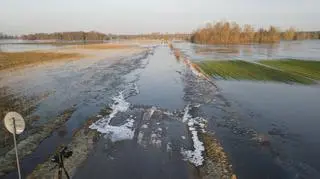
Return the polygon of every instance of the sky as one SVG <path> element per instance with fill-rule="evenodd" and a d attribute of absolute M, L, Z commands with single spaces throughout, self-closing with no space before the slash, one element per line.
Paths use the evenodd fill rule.
<path fill-rule="evenodd" d="M 0 0 L 0 32 L 15 35 L 44 32 L 79 31 L 89 31 L 93 30 L 105 33 L 124 34 L 134 34 L 156 32 L 166 32 L 170 33 L 179 32 L 191 32 L 209 22 L 216 22 L 221 20 L 230 21 L 234 21 L 241 25 L 246 24 L 250 24 L 257 28 L 273 25 L 281 29 L 290 27 L 294 27 L 300 30 L 320 30 L 320 0 Z"/>

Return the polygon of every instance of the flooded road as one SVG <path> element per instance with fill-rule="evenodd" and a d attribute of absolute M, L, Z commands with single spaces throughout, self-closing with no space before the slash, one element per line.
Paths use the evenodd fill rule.
<path fill-rule="evenodd" d="M 195 168 L 185 160 L 184 156 L 181 153 L 181 149 L 188 149 L 193 150 L 192 141 L 186 121 L 184 114 L 189 112 L 189 110 L 185 111 L 185 107 L 193 101 L 184 100 L 185 90 L 184 92 L 185 85 L 183 79 L 187 73 L 190 73 L 184 64 L 176 60 L 167 46 L 160 46 L 155 49 L 154 55 L 148 57 L 146 67 L 138 70 L 126 76 L 129 79 L 136 78 L 135 86 L 125 90 L 124 95 L 129 91 L 131 92 L 128 97 L 117 96 L 118 100 L 115 104 L 119 106 L 114 108 L 120 112 L 112 119 L 98 121 L 91 127 L 105 134 L 104 138 L 99 141 L 98 146 L 94 152 L 76 174 L 75 178 L 86 178 L 90 177 L 99 178 L 166 178 L 195 178 L 199 177 Z M 114 130 L 114 126 L 127 124 L 129 120 L 133 120 L 133 124 L 125 134 L 121 131 Z M 194 159 L 202 163 L 202 159 L 194 155 Z M 123 110 L 127 105 L 131 106 L 127 109 Z M 132 139 L 122 141 L 122 139 Z"/>
<path fill-rule="evenodd" d="M 28 96 L 46 94 L 35 106 L 30 115 L 38 116 L 38 120 L 33 121 L 32 126 L 41 126 L 53 120 L 63 111 L 70 108 L 74 109 L 69 119 L 38 146 L 35 151 L 22 160 L 23 174 L 28 176 L 37 165 L 46 161 L 60 144 L 69 144 L 74 137 L 74 132 L 83 126 L 91 116 L 97 116 L 98 120 L 88 126 L 92 130 L 97 131 L 100 137 L 88 158 L 79 168 L 71 173 L 74 178 L 166 178 L 229 178 L 234 172 L 238 179 L 273 178 L 289 179 L 294 178 L 319 178 L 320 164 L 317 160 L 320 141 L 316 138 L 319 134 L 317 129 L 319 125 L 319 86 L 303 86 L 284 84 L 241 81 L 215 81 L 202 78 L 182 59 L 177 59 L 167 45 L 151 46 L 137 53 L 92 60 L 80 60 L 37 69 L 27 69 L 14 78 L 8 78 L 8 74 L 1 76 L 2 84 L 6 84 L 7 91 L 17 96 Z M 210 158 L 209 147 L 222 148 L 216 144 L 207 145 L 204 134 L 208 134 L 220 143 L 230 162 Z M 98 115 L 99 111 L 107 107 L 113 110 L 109 115 Z M 16 178 L 16 173 L 12 172 L 2 178 Z M 182 48 L 185 54 L 188 48 Z"/>

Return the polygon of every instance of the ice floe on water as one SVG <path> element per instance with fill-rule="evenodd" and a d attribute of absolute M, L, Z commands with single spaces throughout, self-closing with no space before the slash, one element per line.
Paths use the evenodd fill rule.
<path fill-rule="evenodd" d="M 97 121 L 90 126 L 89 127 L 89 128 L 94 129 L 102 133 L 105 133 L 102 131 L 106 131 L 103 129 L 108 126 L 112 118 L 114 118 L 117 113 L 119 112 L 123 112 L 127 111 L 130 106 L 130 103 L 126 101 L 124 97 L 123 92 L 119 92 L 121 93 L 117 96 L 112 98 L 114 102 L 111 107 L 112 111 L 109 115 L 102 118 Z"/>
<path fill-rule="evenodd" d="M 128 119 L 126 123 L 120 126 L 113 126 L 109 125 L 104 128 L 103 131 L 101 129 L 99 132 L 107 134 L 103 137 L 108 138 L 113 142 L 124 140 L 132 139 L 134 137 L 134 133 L 135 131 L 133 127 L 134 121 L 133 119 Z"/>
<path fill-rule="evenodd" d="M 184 156 L 185 160 L 186 160 L 192 163 L 196 166 L 200 166 L 203 164 L 204 160 L 203 153 L 205 149 L 204 146 L 203 142 L 201 142 L 198 136 L 198 133 L 197 128 L 202 130 L 201 131 L 201 132 L 205 132 L 204 126 L 205 127 L 206 120 L 200 117 L 192 118 L 192 117 L 189 113 L 189 112 L 191 109 L 190 105 L 187 105 L 185 109 L 182 121 L 187 123 L 188 127 L 188 129 L 191 133 L 192 137 L 193 145 L 194 150 L 187 150 L 183 148 L 181 148 L 181 154 Z"/>
<path fill-rule="evenodd" d="M 113 142 L 123 140 L 132 139 L 134 136 L 134 121 L 133 116 L 129 116 L 131 117 L 125 121 L 127 122 L 119 126 L 114 126 L 110 125 L 111 119 L 115 117 L 117 113 L 122 112 L 124 112 L 128 110 L 130 106 L 130 103 L 125 100 L 127 98 L 133 95 L 135 95 L 139 92 L 136 85 L 134 84 L 129 84 L 127 88 L 119 93 L 119 95 L 112 98 L 114 102 L 111 106 L 112 112 L 108 115 L 100 119 L 94 123 L 90 126 L 89 127 L 90 129 L 94 129 L 101 133 L 106 134 L 105 137 L 110 139 Z"/>
<path fill-rule="evenodd" d="M 185 108 L 184 113 L 182 120 L 183 123 L 184 121 L 184 123 L 188 121 L 191 117 L 190 113 L 189 115 L 190 106 L 188 104 Z"/>
<path fill-rule="evenodd" d="M 182 148 L 181 150 L 181 154 L 185 157 L 185 160 L 187 160 L 192 163 L 196 166 L 201 166 L 203 164 L 204 158 L 202 155 L 202 153 L 204 150 L 203 142 L 200 141 L 198 137 L 198 134 L 196 130 L 193 130 L 192 132 L 191 130 L 193 143 L 194 150 L 186 150 Z"/>
<path fill-rule="evenodd" d="M 148 128 L 148 125 L 147 124 L 143 124 L 141 127 L 141 128 L 146 129 Z"/>

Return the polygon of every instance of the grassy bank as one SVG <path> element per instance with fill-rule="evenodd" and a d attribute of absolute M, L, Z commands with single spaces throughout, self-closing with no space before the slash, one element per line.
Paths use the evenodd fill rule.
<path fill-rule="evenodd" d="M 314 84 L 313 80 L 291 73 L 274 69 L 261 65 L 243 61 L 239 60 L 231 60 L 229 61 L 206 61 L 197 63 L 202 70 L 206 73 L 211 76 L 219 77 L 225 79 L 249 80 L 268 81 L 273 81 L 289 83 Z"/>
<path fill-rule="evenodd" d="M 295 74 L 307 77 L 312 79 L 319 80 L 320 80 L 320 61 L 315 61 L 299 60 L 290 59 L 286 60 L 266 60 L 260 61 L 260 63 L 277 68 L 282 70 L 283 71 L 289 72 Z"/>
<path fill-rule="evenodd" d="M 203 172 L 202 177 L 204 179 L 210 179 L 214 178 L 225 179 L 235 179 L 237 178 L 235 174 L 234 175 L 233 170 L 226 153 L 221 145 L 218 141 L 213 134 L 205 133 L 201 133 L 200 135 L 203 140 L 203 141 L 205 148 L 205 153 L 206 161 L 204 165 L 202 168 Z"/>
<path fill-rule="evenodd" d="M 0 52 L 0 70 L 10 68 L 17 67 L 30 64 L 36 64 L 45 62 L 50 61 L 62 59 L 67 59 L 80 57 L 82 55 L 75 53 L 63 53 L 43 52 L 37 52 L 31 51 L 33 52 Z"/>

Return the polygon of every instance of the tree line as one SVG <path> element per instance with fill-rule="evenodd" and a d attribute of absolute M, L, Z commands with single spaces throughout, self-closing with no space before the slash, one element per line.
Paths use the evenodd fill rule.
<path fill-rule="evenodd" d="M 165 33 L 155 32 L 153 33 L 146 34 L 128 35 L 120 35 L 119 38 L 122 39 L 150 39 L 167 40 L 189 40 L 190 36 L 190 34 L 186 33 L 171 33 L 173 34 Z"/>
<path fill-rule="evenodd" d="M 22 39 L 27 40 L 52 40 L 71 41 L 77 41 L 96 40 L 106 40 L 109 38 L 108 35 L 107 35 L 103 33 L 92 31 L 88 32 L 78 31 L 76 32 L 65 32 L 45 33 L 39 33 L 24 35 L 21 36 Z"/>
<path fill-rule="evenodd" d="M 262 43 L 277 43 L 281 40 L 295 40 L 316 39 L 320 39 L 320 32 L 297 32 L 293 27 L 283 32 L 281 32 L 277 27 L 271 26 L 268 28 L 260 28 L 256 30 L 253 26 L 249 25 L 245 25 L 241 27 L 241 26 L 234 22 L 230 23 L 231 22 L 218 22 L 216 23 L 209 23 L 204 27 L 199 29 L 192 33 L 190 38 L 191 42 L 195 43 L 206 44 L 239 44 Z"/>
<path fill-rule="evenodd" d="M 77 32 L 66 32 L 44 33 L 38 33 L 34 34 L 22 35 L 21 38 L 25 40 L 57 40 L 74 41 L 95 40 L 99 40 L 120 39 L 152 39 L 157 39 L 174 40 L 172 39 L 179 40 L 189 40 L 190 36 L 190 34 L 184 33 L 176 33 L 172 34 L 166 33 L 161 33 L 157 32 L 148 34 L 126 35 L 124 35 L 106 34 L 92 31 L 90 32 L 86 32 L 81 31 Z"/>
<path fill-rule="evenodd" d="M 3 33 L 0 33 L 0 39 L 14 39 L 18 37 L 11 35 L 7 35 Z"/>

